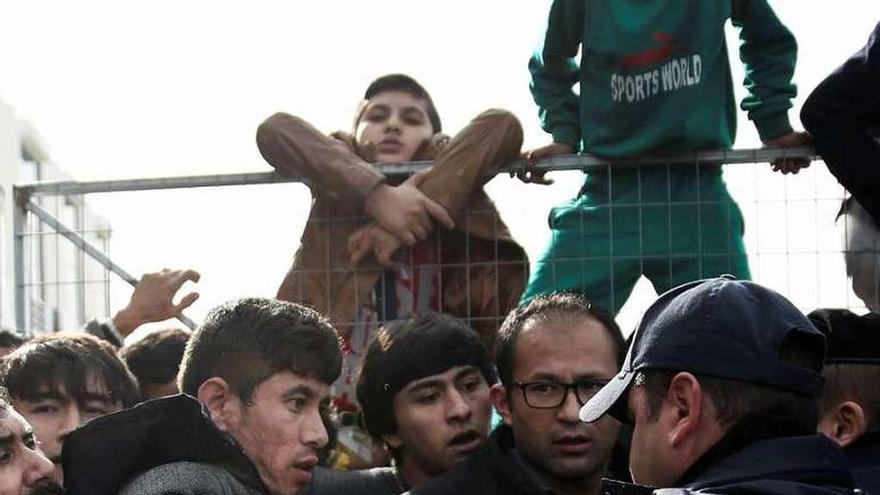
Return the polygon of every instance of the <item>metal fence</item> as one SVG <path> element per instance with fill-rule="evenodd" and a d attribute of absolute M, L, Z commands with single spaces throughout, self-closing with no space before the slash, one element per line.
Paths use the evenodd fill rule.
<path fill-rule="evenodd" d="M 811 149 L 755 149 L 702 152 L 660 157 L 646 157 L 613 163 L 588 155 L 554 157 L 538 163 L 535 168 L 565 173 L 551 188 L 521 184 L 501 174 L 486 187 L 506 223 L 531 259 L 531 273 L 542 269 L 536 263 L 549 238 L 546 218 L 549 205 L 567 200 L 582 182 L 577 171 L 585 171 L 608 182 L 608 194 L 595 205 L 609 217 L 607 229 L 596 228 L 587 218 L 581 230 L 586 239 L 609 232 L 606 252 L 590 251 L 549 260 L 562 278 L 592 277 L 596 265 L 608 266 L 613 275 L 615 263 L 634 262 L 640 272 L 648 272 L 648 265 L 664 265 L 668 281 L 714 275 L 715 267 L 703 268 L 708 259 L 732 253 L 697 244 L 692 253 L 680 251 L 675 228 L 668 226 L 668 249 L 653 253 L 641 242 L 663 217 L 670 223 L 676 214 L 656 217 L 653 212 L 683 208 L 682 218 L 696 217 L 694 229 L 714 228 L 709 212 L 725 201 L 700 196 L 696 190 L 673 202 L 672 190 L 660 195 L 648 177 L 685 169 L 692 170 L 698 180 L 724 163 L 724 178 L 742 213 L 745 226 L 744 247 L 753 279 L 779 290 L 806 311 L 823 305 L 863 310 L 865 305 L 852 294 L 843 265 L 839 229 L 833 222 L 844 193 L 819 161 L 796 177 L 770 173 L 766 162 L 778 157 L 814 157 Z M 17 185 L 13 192 L 17 207 L 14 224 L 15 316 L 19 329 L 28 333 L 74 327 L 90 316 L 111 314 L 110 273 L 132 284 L 137 279 L 112 260 L 109 229 L 87 225 L 73 213 L 88 194 L 233 186 L 243 186 L 304 181 L 272 172 L 203 176 L 82 182 L 71 181 Z M 415 267 L 433 270 L 434 300 L 424 304 L 445 307 L 449 290 L 442 278 L 455 269 L 467 270 L 462 282 L 470 285 L 475 270 L 488 269 L 493 281 L 490 291 L 500 289 L 499 267 L 517 262 L 505 257 L 496 244 L 478 260 L 472 252 L 469 234 L 453 239 L 440 232 L 431 239 L 437 243 L 433 258 L 421 260 L 411 251 L 407 260 Z M 625 281 L 636 288 L 625 305 L 619 280 L 612 275 L 609 301 L 624 321 L 633 321 L 654 295 L 645 279 Z M 375 286 L 355 293 L 389 294 L 388 279 L 377 273 L 383 271 L 369 263 L 356 268 L 334 265 L 323 274 L 329 283 L 333 271 L 357 280 L 378 280 Z M 103 308 L 78 306 L 71 314 L 57 315 L 62 301 L 81 300 L 84 291 L 104 291 Z M 627 174 L 636 179 L 637 198 L 621 204 L 613 197 L 614 181 Z M 612 232 L 617 224 L 636 229 L 634 246 L 615 246 Z M 484 317 L 495 326 L 503 313 L 485 317 L 471 314 L 473 287 L 463 289 L 465 315 L 476 324 Z M 410 174 L 431 164 L 424 161 L 401 166 L 380 166 L 388 176 Z M 460 243 L 464 254 L 451 262 L 436 252 Z M 56 248 L 56 259 L 46 259 L 42 245 L 66 243 L 73 255 Z M 676 270 L 683 258 L 696 258 L 697 270 L 686 274 Z M 341 218 L 329 212 L 323 222 L 363 221 L 356 218 Z M 337 295 L 328 290 L 326 306 L 335 308 Z M 382 301 L 356 301 L 355 306 L 381 306 Z M 341 247 L 326 245 L 327 256 Z M 504 171 L 514 171 L 524 165 L 517 162 Z M 358 323 L 359 315 L 340 324 Z M 378 311 L 379 321 L 386 313 Z"/>

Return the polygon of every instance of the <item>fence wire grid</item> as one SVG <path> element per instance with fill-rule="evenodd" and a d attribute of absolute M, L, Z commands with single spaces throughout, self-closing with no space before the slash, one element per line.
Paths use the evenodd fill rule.
<path fill-rule="evenodd" d="M 438 309 L 458 316 L 491 336 L 528 282 L 528 274 L 541 279 L 544 286 L 584 291 L 589 299 L 618 313 L 618 319 L 628 332 L 657 293 L 683 282 L 724 273 L 747 276 L 784 294 L 805 312 L 820 307 L 845 307 L 862 313 L 867 307 L 852 291 L 843 261 L 844 239 L 852 228 L 846 219 L 834 222 L 845 194 L 820 160 L 793 176 L 772 173 L 766 161 L 779 156 L 812 156 L 812 150 L 761 150 L 712 151 L 676 157 L 649 157 L 614 164 L 586 155 L 555 157 L 537 165 L 553 172 L 557 183 L 551 186 L 526 185 L 501 173 L 484 187 L 501 214 L 469 209 L 453 231 L 438 229 L 417 247 L 398 250 L 388 270 L 369 258 L 354 268 L 348 261 L 348 237 L 368 220 L 341 200 L 331 204 L 315 204 L 308 224 L 310 196 L 304 188 L 285 185 L 270 187 L 276 194 L 297 197 L 296 222 L 278 215 L 274 231 L 249 232 L 257 247 L 299 237 L 302 231 L 290 232 L 289 224 L 306 225 L 306 236 L 319 232 L 323 239 L 306 241 L 321 248 L 323 259 L 302 267 L 287 283 L 291 293 L 331 315 L 353 340 L 366 340 L 377 325 L 420 309 Z M 86 199 L 93 194 L 124 197 L 137 210 L 138 191 L 155 190 L 171 199 L 210 203 L 205 209 L 224 215 L 223 204 L 245 208 L 248 200 L 237 200 L 268 184 L 302 181 L 269 173 L 227 175 L 115 181 L 22 184 L 15 188 L 20 220 L 16 233 L 18 315 L 19 331 L 34 333 L 76 328 L 92 317 L 111 314 L 125 305 L 126 296 L 114 295 L 110 281 L 124 269 L 106 264 L 114 258 L 110 241 L 127 228 L 124 214 L 109 211 L 115 230 L 86 212 Z M 100 263 L 34 213 L 35 204 L 108 258 Z M 205 247 L 204 266 L 194 266 L 205 274 L 230 268 L 243 253 L 233 248 L 229 254 Z M 260 295 L 273 295 L 292 258 L 292 251 L 283 259 L 266 259 L 275 275 L 260 282 Z M 193 315 L 219 303 L 209 286 L 200 286 L 203 297 Z M 430 164 L 416 163 L 401 168 L 382 167 L 389 174 L 409 174 Z M 198 223 L 187 217 L 190 241 L 202 237 Z M 876 264 L 877 240 L 859 248 Z M 237 287 L 250 287 L 226 279 L 223 294 L 234 294 Z M 185 263 L 165 259 L 152 261 L 155 266 L 179 266 Z M 550 240 L 565 249 L 546 251 Z M 144 231 L 144 236 L 162 236 L 162 232 Z M 208 252 L 224 260 L 212 263 Z M 258 250 L 246 256 L 260 258 Z"/>

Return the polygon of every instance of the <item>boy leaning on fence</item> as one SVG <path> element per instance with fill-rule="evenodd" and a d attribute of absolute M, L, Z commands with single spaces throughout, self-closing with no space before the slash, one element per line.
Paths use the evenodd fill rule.
<path fill-rule="evenodd" d="M 652 0 L 553 0 L 542 46 L 536 50 L 529 65 L 532 76 L 531 90 L 539 108 L 543 129 L 553 135 L 553 143 L 525 154 L 530 162 L 550 155 L 586 152 L 618 161 L 635 155 L 677 153 L 730 148 L 735 140 L 736 112 L 724 28 L 729 18 L 740 31 L 741 56 L 746 66 L 745 85 L 749 93 L 742 103 L 766 145 L 786 147 L 807 144 L 806 136 L 793 131 L 786 114 L 797 91 L 791 82 L 796 60 L 796 42 L 790 31 L 781 24 L 766 0 Z M 722 179 L 720 163 L 690 163 L 651 167 L 612 167 L 588 174 L 577 197 L 551 210 L 549 220 L 553 239 L 536 266 L 523 299 L 563 289 L 583 292 L 594 302 L 616 313 L 622 307 L 639 276 L 646 275 L 659 293 L 690 280 L 729 272 L 744 280 L 750 276 L 743 240 L 743 217 Z M 773 168 L 784 173 L 797 171 L 805 161 L 776 161 Z M 543 182 L 542 174 L 533 172 L 525 180 Z M 580 83 L 579 97 L 571 88 Z"/>
<path fill-rule="evenodd" d="M 382 322 L 409 316 L 420 310 L 437 310 L 466 319 L 479 333 L 490 350 L 499 323 L 518 300 L 526 281 L 528 266 L 525 252 L 512 238 L 482 186 L 488 174 L 519 156 L 523 132 L 517 119 L 507 111 L 489 110 L 480 114 L 451 140 L 441 135 L 441 121 L 428 93 L 412 77 L 390 74 L 374 81 L 368 88 L 355 116 L 353 134 L 341 131 L 327 137 L 299 118 L 282 112 L 268 118 L 257 130 L 257 144 L 265 159 L 279 171 L 308 178 L 314 202 L 292 267 L 279 288 L 278 298 L 305 303 L 329 316 L 341 333 L 344 359 L 342 375 L 334 386 L 334 401 L 341 410 L 356 410 L 354 391 L 357 367 L 371 337 Z M 401 181 L 383 175 L 372 163 L 399 164 L 416 160 L 436 160 L 430 169 Z"/>

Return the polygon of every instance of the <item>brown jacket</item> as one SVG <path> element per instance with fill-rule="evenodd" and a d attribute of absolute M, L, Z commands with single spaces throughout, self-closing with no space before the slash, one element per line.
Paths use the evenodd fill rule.
<path fill-rule="evenodd" d="M 498 325 L 516 304 L 528 278 L 528 262 L 525 252 L 512 238 L 493 203 L 481 188 L 488 175 L 517 157 L 522 143 L 522 129 L 517 119 L 507 111 L 488 110 L 475 118 L 442 150 L 419 188 L 425 195 L 445 207 L 456 222 L 454 231 L 437 227 L 427 242 L 437 242 L 441 266 L 441 310 L 466 319 L 482 334 L 491 348 Z M 264 158 L 280 172 L 305 178 L 312 192 L 313 204 L 293 265 L 279 288 L 277 298 L 307 304 L 330 317 L 344 337 L 358 308 L 371 302 L 373 289 L 384 269 L 370 258 L 356 267 L 350 266 L 347 245 L 349 236 L 370 220 L 363 211 L 364 198 L 387 178 L 361 158 L 353 137 L 337 132 L 333 138 L 323 135 L 302 119 L 278 112 L 261 124 L 257 132 L 257 144 Z"/>

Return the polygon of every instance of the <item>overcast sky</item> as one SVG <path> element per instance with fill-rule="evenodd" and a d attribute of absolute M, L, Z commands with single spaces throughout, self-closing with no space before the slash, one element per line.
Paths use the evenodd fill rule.
<path fill-rule="evenodd" d="M 432 93 L 448 131 L 455 131 L 485 107 L 506 107 L 524 122 L 527 148 L 550 141 L 540 129 L 528 88 L 527 60 L 539 38 L 549 3 L 535 0 L 454 0 L 430 3 L 421 0 L 240 2 L 194 1 L 2 1 L 0 28 L 0 98 L 37 128 L 49 145 L 53 162 L 80 180 L 267 171 L 252 138 L 259 122 L 279 109 L 300 115 L 326 131 L 349 127 L 354 108 L 369 81 L 387 72 L 409 72 Z M 93 195 L 87 201 L 113 225 L 112 257 L 134 274 L 166 267 L 194 267 L 204 274 L 199 289 L 203 297 L 188 314 L 199 320 L 212 305 L 240 295 L 273 295 L 295 251 L 309 205 L 308 194 L 301 185 L 282 185 L 223 189 Z M 771 3 L 799 40 L 800 50 L 796 79 L 800 89 L 792 118 L 813 86 L 863 44 L 880 15 L 877 0 L 777 0 Z M 843 270 L 814 254 L 830 242 L 833 204 L 815 205 L 807 216 L 782 216 L 747 230 L 749 247 L 766 253 L 798 251 L 796 232 L 805 232 L 810 240 L 802 260 L 815 277 L 804 283 L 794 275 L 793 256 L 752 258 L 756 278 L 788 292 L 804 310 L 815 304 L 854 304 L 837 275 L 829 282 L 822 269 Z M 558 184 L 550 188 L 523 185 L 504 177 L 488 185 L 506 219 L 534 259 L 546 241 L 546 215 L 550 206 L 572 196 L 581 183 L 577 173 L 558 175 Z M 762 166 L 727 171 L 732 191 L 744 203 L 747 220 L 760 216 L 766 198 L 804 198 L 837 194 L 834 180 L 818 165 L 795 179 L 772 175 Z M 624 328 L 632 325 L 651 297 L 648 284 L 640 284 L 638 298 L 622 314 Z M 753 128 L 741 114 L 737 148 L 759 145 Z M 130 294 L 123 284 L 115 284 L 113 306 L 120 307 Z M 742 70 L 733 52 L 734 81 L 741 81 Z"/>

